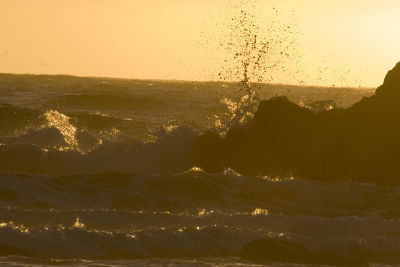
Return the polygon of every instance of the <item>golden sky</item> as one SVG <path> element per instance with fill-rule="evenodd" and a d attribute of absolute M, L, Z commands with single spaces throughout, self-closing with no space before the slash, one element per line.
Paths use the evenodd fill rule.
<path fill-rule="evenodd" d="M 223 66 L 226 55 L 223 48 L 224 37 L 231 17 L 236 11 L 231 2 L 237 2 L 239 10 L 247 1 L 229 0 L 33 0 L 0 0 L 0 72 L 12 73 L 65 74 L 84 76 L 101 76 L 152 79 L 214 80 Z M 273 82 L 281 83 L 346 86 L 375 86 L 380 84 L 387 70 L 400 60 L 400 2 L 396 0 L 334 0 L 330 1 L 314 0 L 254 0 L 251 7 L 260 18 L 271 18 L 273 6 L 279 11 L 281 23 L 289 25 L 296 29 L 296 57 L 286 62 L 284 67 L 270 72 L 274 77 Z M 258 20 L 260 27 L 264 27 L 265 20 Z"/>

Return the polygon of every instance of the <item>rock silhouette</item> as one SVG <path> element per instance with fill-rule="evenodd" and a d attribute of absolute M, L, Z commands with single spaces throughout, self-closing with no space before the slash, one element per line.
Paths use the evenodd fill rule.
<path fill-rule="evenodd" d="M 376 91 L 375 95 L 363 99 L 349 108 L 326 110 L 316 113 L 292 103 L 285 97 L 276 97 L 260 103 L 253 119 L 245 125 L 232 128 L 225 137 L 219 137 L 217 133 L 210 131 L 204 134 L 199 138 L 196 151 L 198 164 L 207 171 L 220 171 L 224 168 L 230 167 L 246 175 L 292 175 L 309 179 L 328 181 L 343 180 L 351 180 L 386 185 L 400 185 L 399 173 L 400 157 L 400 62 L 386 76 L 383 84 Z"/>

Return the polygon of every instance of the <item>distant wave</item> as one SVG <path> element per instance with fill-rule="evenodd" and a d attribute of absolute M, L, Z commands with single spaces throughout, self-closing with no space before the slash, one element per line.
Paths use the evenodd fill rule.
<path fill-rule="evenodd" d="M 22 130 L 28 127 L 34 127 L 39 125 L 45 121 L 41 116 L 42 112 L 38 110 L 28 109 L 9 104 L 0 104 L 0 122 L 1 120 L 0 133 L 2 135 L 14 135 L 15 131 Z"/>
<path fill-rule="evenodd" d="M 164 101 L 145 96 L 141 96 L 110 94 L 111 93 L 103 94 L 87 94 L 74 94 L 58 96 L 52 100 L 59 105 L 64 108 L 72 109 L 89 110 L 121 110 L 125 111 L 147 109 L 145 110 L 158 111 L 165 111 L 174 108 L 174 105 L 172 103 L 168 103 Z"/>

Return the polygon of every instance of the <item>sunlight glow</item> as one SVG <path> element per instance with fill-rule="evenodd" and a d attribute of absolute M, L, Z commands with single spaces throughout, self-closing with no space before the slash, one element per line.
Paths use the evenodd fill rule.
<path fill-rule="evenodd" d="M 16 0 L 3 0 L 0 5 L 0 72 L 19 73 L 70 74 L 84 76 L 102 76 L 135 78 L 197 80 L 218 80 L 217 76 L 226 60 L 224 49 L 229 22 L 234 13 L 251 4 L 250 10 L 260 18 L 255 23 L 260 25 L 260 32 L 270 27 L 272 22 L 263 23 L 273 18 L 277 24 L 286 24 L 295 30 L 296 54 L 279 69 L 271 69 L 267 78 L 275 83 L 303 84 L 337 86 L 379 86 L 386 70 L 400 60 L 400 39 L 400 2 L 390 0 L 381 1 L 339 0 L 330 2 L 313 0 L 299 1 L 295 0 L 247 1 L 240 0 L 228 1 L 195 0 L 191 1 L 174 0 L 168 1 L 155 0 L 145 1 L 101 0 L 61 1 L 43 0 L 32 1 Z M 273 9 L 278 13 L 275 19 Z"/>

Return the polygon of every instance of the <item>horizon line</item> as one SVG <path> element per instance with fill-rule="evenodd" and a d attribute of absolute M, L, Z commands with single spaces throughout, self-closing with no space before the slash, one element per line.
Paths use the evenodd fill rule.
<path fill-rule="evenodd" d="M 174 79 L 169 79 L 147 78 L 134 78 L 122 77 L 100 76 L 81 75 L 67 74 L 61 74 L 29 73 L 18 73 L 0 72 L 0 75 L 28 76 L 61 76 L 77 78 L 96 79 L 120 80 L 143 81 L 154 82 L 158 82 L 195 83 L 197 82 L 202 83 L 218 83 L 235 84 L 242 83 L 239 81 L 232 81 L 210 80 L 196 80 Z M 353 86 L 347 86 L 349 87 L 341 86 L 315 85 L 299 84 L 282 83 L 266 82 L 252 82 L 249 84 L 257 84 L 277 86 L 288 86 L 304 88 L 313 88 L 346 89 L 355 89 L 360 90 L 364 89 L 371 90 L 371 89 L 375 90 L 380 85 L 367 87 Z"/>

